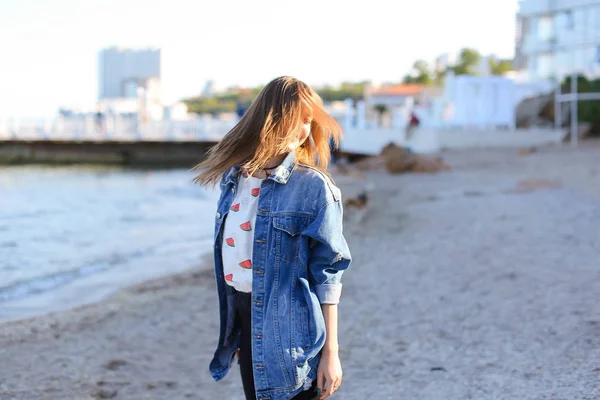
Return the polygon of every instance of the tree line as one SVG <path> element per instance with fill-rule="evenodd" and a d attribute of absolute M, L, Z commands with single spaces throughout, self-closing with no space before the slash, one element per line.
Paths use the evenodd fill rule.
<path fill-rule="evenodd" d="M 590 133 L 596 136 L 600 135 L 600 100 L 588 100 L 578 102 L 578 120 L 582 122 L 586 122 L 590 123 Z M 577 75 L 577 93 L 600 93 L 600 79 L 590 80 L 581 75 Z M 572 77 L 567 77 L 561 85 L 561 93 L 570 93 L 571 83 Z M 565 127 L 569 121 L 563 121 Z"/>
<path fill-rule="evenodd" d="M 456 75 L 475 75 L 482 59 L 481 55 L 477 50 L 466 48 L 461 50 L 455 64 L 441 67 L 436 65 L 432 66 L 424 60 L 418 60 L 414 63 L 411 72 L 403 77 L 403 83 L 415 83 L 427 85 L 439 85 L 443 84 L 444 78 L 448 71 L 452 71 Z M 512 61 L 507 59 L 497 59 L 492 57 L 488 60 L 490 71 L 493 75 L 502 75 L 512 70 Z"/>
<path fill-rule="evenodd" d="M 200 96 L 183 100 L 187 106 L 189 112 L 200 114 L 215 114 L 225 112 L 235 112 L 239 106 L 248 107 L 261 90 L 263 86 L 243 90 L 235 89 L 231 89 L 223 93 L 217 94 L 210 96 Z M 322 98 L 324 102 L 341 101 L 350 98 L 354 100 L 358 100 L 363 98 L 365 86 L 368 82 L 365 81 L 361 82 L 344 82 L 338 86 L 326 85 L 315 89 Z"/>

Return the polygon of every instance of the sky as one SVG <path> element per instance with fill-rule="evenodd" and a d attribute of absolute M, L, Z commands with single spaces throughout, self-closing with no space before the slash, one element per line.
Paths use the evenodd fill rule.
<path fill-rule="evenodd" d="M 92 108 L 98 95 L 98 51 L 113 46 L 136 47 L 157 47 L 162 49 L 162 84 L 166 102 L 171 103 L 200 93 L 208 79 L 215 80 L 219 86 L 264 84 L 279 75 L 292 75 L 310 84 L 335 84 L 347 80 L 398 81 L 407 73 L 416 59 L 432 60 L 438 55 L 468 47 L 501 57 L 512 57 L 514 53 L 515 19 L 517 0 L 345 0 L 211 0 L 0 0 L 0 117 L 50 117 L 62 106 Z"/>

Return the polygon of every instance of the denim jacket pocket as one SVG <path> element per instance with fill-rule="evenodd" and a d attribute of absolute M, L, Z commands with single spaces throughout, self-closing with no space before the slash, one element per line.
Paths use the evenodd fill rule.
<path fill-rule="evenodd" d="M 275 230 L 276 246 L 272 247 L 276 256 L 288 261 L 294 261 L 298 254 L 298 249 L 300 238 L 300 234 L 305 230 L 309 223 L 309 219 L 305 217 L 291 216 L 277 216 L 273 217 L 273 226 Z"/>

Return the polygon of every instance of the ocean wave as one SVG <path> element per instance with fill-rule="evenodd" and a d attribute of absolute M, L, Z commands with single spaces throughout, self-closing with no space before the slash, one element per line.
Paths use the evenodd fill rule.
<path fill-rule="evenodd" d="M 85 265 L 75 269 L 40 276 L 27 280 L 15 282 L 5 287 L 0 287 L 0 302 L 20 299 L 28 296 L 53 290 L 79 279 L 85 278 L 97 273 L 105 271 L 148 254 L 153 250 L 149 249 L 144 249 L 125 255 L 115 255 L 109 259 Z"/>

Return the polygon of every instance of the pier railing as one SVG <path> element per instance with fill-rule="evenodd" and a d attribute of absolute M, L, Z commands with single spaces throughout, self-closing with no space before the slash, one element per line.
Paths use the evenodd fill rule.
<path fill-rule="evenodd" d="M 121 116 L 97 118 L 90 116 L 84 117 L 58 117 L 52 120 L 10 119 L 0 120 L 0 140 L 54 140 L 77 141 L 215 141 L 223 137 L 235 124 L 238 120 L 222 120 L 205 117 L 181 121 L 173 121 L 169 120 L 140 122 L 136 118 L 120 117 Z"/>
<path fill-rule="evenodd" d="M 443 98 L 431 107 L 414 106 L 409 109 L 393 109 L 385 115 L 374 113 L 370 105 L 361 100 L 355 104 L 349 99 L 342 110 L 330 110 L 344 129 L 344 138 L 340 147 L 342 151 L 367 154 L 377 154 L 383 146 L 391 142 L 409 147 L 419 152 L 436 152 L 443 148 L 532 146 L 540 144 L 560 142 L 565 133 L 559 130 L 539 128 L 521 130 L 515 128 L 514 110 L 507 112 L 507 105 L 473 115 L 454 111 L 454 116 L 446 119 L 442 117 L 446 104 Z M 60 116 L 52 120 L 32 120 L 0 119 L 0 141 L 42 141 L 47 140 L 73 142 L 218 142 L 239 120 L 235 117 L 224 119 L 202 116 L 187 120 L 142 121 L 136 116 L 97 116 L 90 114 L 84 116 Z M 420 125 L 408 141 L 406 129 L 410 112 L 415 112 L 420 120 Z M 462 105 L 469 104 L 470 97 L 465 95 L 478 81 L 466 77 Z M 513 85 L 511 93 L 515 95 L 517 87 Z M 507 94 L 500 91 L 495 95 Z"/>

